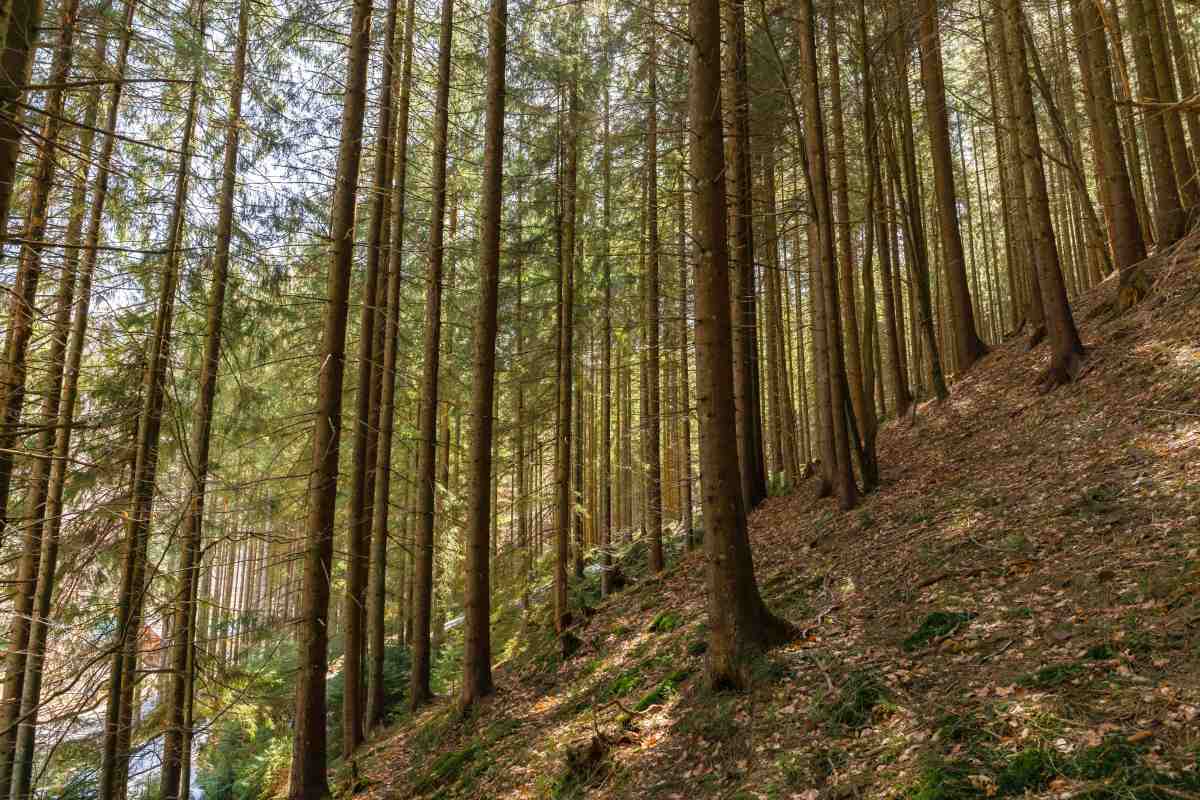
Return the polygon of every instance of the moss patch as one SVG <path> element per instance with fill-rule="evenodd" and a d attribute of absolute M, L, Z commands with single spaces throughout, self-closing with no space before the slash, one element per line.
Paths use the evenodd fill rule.
<path fill-rule="evenodd" d="M 972 619 L 975 615 L 968 612 L 935 611 L 927 615 L 915 632 L 905 639 L 902 646 L 906 652 L 912 652 L 926 647 L 935 640 L 950 634 Z"/>

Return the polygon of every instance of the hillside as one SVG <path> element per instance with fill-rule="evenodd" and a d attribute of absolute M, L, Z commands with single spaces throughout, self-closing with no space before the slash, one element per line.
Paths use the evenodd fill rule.
<path fill-rule="evenodd" d="M 1089 357 L 1080 381 L 1044 396 L 1033 388 L 1047 354 L 1010 340 L 955 384 L 949 402 L 922 404 L 915 418 L 887 424 L 880 437 L 883 486 L 852 513 L 840 514 L 807 485 L 768 502 L 751 517 L 758 580 L 771 606 L 804 629 L 804 638 L 757 663 L 751 693 L 714 695 L 703 688 L 704 562 L 700 551 L 675 560 L 665 575 L 639 578 L 576 630 L 585 643 L 575 658 L 559 664 L 547 626 L 528 623 L 514 654 L 497 670 L 498 694 L 479 714 L 460 720 L 446 700 L 371 741 L 358 765 L 360 797 L 821 798 L 960 798 L 994 796 L 1164 798 L 1200 796 L 1200 295 L 1194 254 L 1159 267 L 1153 296 L 1125 315 L 1112 314 L 1112 279 L 1075 305 Z"/>

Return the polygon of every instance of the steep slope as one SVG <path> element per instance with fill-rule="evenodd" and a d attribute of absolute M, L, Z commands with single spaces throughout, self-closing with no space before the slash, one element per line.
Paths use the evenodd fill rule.
<path fill-rule="evenodd" d="M 577 631 L 584 645 L 573 659 L 559 664 L 547 625 L 527 624 L 516 652 L 497 670 L 498 696 L 470 718 L 456 716 L 449 701 L 401 723 L 371 744 L 359 764 L 363 797 L 828 798 L 872 797 L 957 798 L 996 796 L 1163 798 L 1200 797 L 1200 271 L 1190 250 L 1157 267 L 1155 293 L 1133 311 L 1113 316 L 1114 279 L 1076 303 L 1089 356 L 1081 380 L 1046 396 L 1032 388 L 1046 361 L 1045 347 L 1027 353 L 1021 341 L 1006 342 L 954 386 L 949 402 L 923 405 L 914 419 L 886 425 L 879 442 L 884 485 L 856 511 L 841 515 L 807 485 L 765 504 L 751 519 L 758 577 L 771 606 L 803 627 L 804 638 L 755 664 L 753 692 L 715 695 L 703 688 L 704 608 L 703 553 L 685 554 L 661 577 L 642 579 L 600 607 Z"/>

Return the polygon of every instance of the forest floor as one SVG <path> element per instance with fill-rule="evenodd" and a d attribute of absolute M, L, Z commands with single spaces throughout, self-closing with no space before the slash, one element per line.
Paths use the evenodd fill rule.
<path fill-rule="evenodd" d="M 804 638 L 755 662 L 751 692 L 717 695 L 704 688 L 705 592 L 703 552 L 684 554 L 660 577 L 643 577 L 607 601 L 576 632 L 584 643 L 575 657 L 560 663 L 550 631 L 532 622 L 496 672 L 497 696 L 465 719 L 446 700 L 380 734 L 359 761 L 359 796 L 374 798 L 905 798 L 928 800 L 999 796 L 1118 798 L 1200 798 L 1200 269 L 1194 254 L 1156 268 L 1154 294 L 1123 316 L 1112 313 L 1115 279 L 1077 300 L 1076 313 L 1089 354 L 1080 380 L 1043 396 L 1034 386 L 1049 357 L 1045 346 L 1027 353 L 1022 339 L 1003 344 L 954 385 L 948 402 L 922 404 L 915 418 L 886 424 L 878 441 L 883 485 L 850 514 L 814 497 L 812 482 L 766 503 L 750 519 L 758 582 L 770 606 L 805 630 Z"/>

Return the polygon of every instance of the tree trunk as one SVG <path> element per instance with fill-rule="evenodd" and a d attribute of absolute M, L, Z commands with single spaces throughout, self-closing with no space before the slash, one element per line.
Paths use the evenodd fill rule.
<path fill-rule="evenodd" d="M 160 794 L 162 798 L 186 800 L 190 793 L 180 782 L 184 744 L 192 732 L 185 728 L 185 717 L 195 678 L 193 658 L 196 602 L 201 555 L 204 509 L 214 405 L 216 394 L 233 225 L 243 88 L 245 81 L 249 7 L 246 0 L 241 1 L 238 22 L 238 36 L 234 54 L 216 235 L 216 248 L 211 281 L 203 355 L 190 444 L 190 484 L 184 513 L 180 573 L 180 593 L 175 612 L 174 641 L 171 652 L 170 698 L 168 702 L 168 723 L 164 736 Z"/>
<path fill-rule="evenodd" d="M 1174 150 L 1169 121 L 1173 116 L 1172 112 L 1151 111 L 1143 115 L 1155 196 L 1154 216 L 1159 250 L 1174 243 L 1185 234 L 1186 215 L 1182 202 L 1183 196 L 1177 178 L 1183 171 L 1177 172 L 1178 165 L 1173 163 Z M 1164 90 L 1160 86 L 1151 44 L 1150 24 L 1143 0 L 1130 0 L 1127 13 L 1132 37 L 1140 98 L 1154 103 L 1163 100 Z"/>
<path fill-rule="evenodd" d="M 58 412 L 66 339 L 74 293 L 78 250 L 67 249 L 64 255 L 64 264 L 57 295 L 51 347 L 49 387 L 43 401 L 41 425 L 26 495 L 27 512 L 15 576 L 3 685 L 0 695 L 0 797 L 6 797 L 10 784 L 30 638 L 32 616 L 38 585 L 50 454 Z M 33 184 L 26 241 L 21 248 L 16 291 L 13 295 L 4 383 L 0 390 L 5 399 L 3 433 L 0 440 L 0 540 L 7 522 L 8 492 L 25 393 L 27 348 L 33 332 L 37 285 L 42 269 L 41 254 L 63 120 L 64 91 L 58 87 L 49 92 Z M 71 67 L 79 0 L 67 0 L 61 9 L 59 35 L 50 72 L 50 82 L 60 87 L 67 79 Z M 77 246 L 85 192 L 80 183 L 73 198 L 71 221 Z M 90 153 L 93 134 L 89 127 L 81 130 L 80 149 Z M 92 92 L 89 101 L 90 125 L 94 126 L 99 94 Z M 80 165 L 86 175 L 87 161 Z"/>
<path fill-rule="evenodd" d="M 195 64 L 181 139 L 172 212 L 169 219 L 165 261 L 160 278 L 160 289 L 144 374 L 140 412 L 138 418 L 132 488 L 117 611 L 117 636 L 108 683 L 99 794 L 103 800 L 122 796 L 129 755 L 128 749 L 133 717 L 133 698 L 146 588 L 145 563 L 154 500 L 161 425 L 179 271 L 180 254 L 188 196 L 192 143 L 204 63 L 201 56 Z M 205 3 L 200 0 L 194 9 L 198 40 L 203 47 L 205 23 Z"/>
<path fill-rule="evenodd" d="M 361 157 L 361 146 L 370 37 L 371 0 L 355 0 L 352 17 L 337 173 L 330 234 L 332 242 L 321 350 L 321 365 L 313 439 L 312 470 L 308 485 L 309 507 L 306 526 L 299 655 L 289 800 L 321 800 L 330 794 L 326 774 L 326 687 L 329 604 L 345 358 L 345 345 L 354 239 L 354 216 Z"/>
<path fill-rule="evenodd" d="M 364 727 L 369 730 L 383 723 L 385 697 L 384 676 L 386 583 L 394 434 L 396 409 L 396 374 L 399 345 L 399 316 L 403 278 L 403 250 L 406 215 L 405 197 L 408 160 L 407 146 L 412 78 L 412 53 L 415 7 L 414 0 L 408 0 L 404 23 L 403 60 L 395 129 L 390 138 L 393 161 L 392 165 L 389 232 L 391 240 L 387 255 L 389 260 L 384 342 L 379 410 L 379 440 L 376 456 L 370 565 L 367 594 L 367 636 L 370 656 L 367 665 L 367 698 Z M 400 45 L 395 42 L 394 23 L 389 14 L 390 43 L 392 67 Z"/>
<path fill-rule="evenodd" d="M 691 434 L 691 408 L 688 343 L 689 323 L 688 292 L 688 265 L 685 171 L 686 164 L 683 160 L 687 142 L 681 142 L 681 159 L 677 200 L 677 216 L 679 260 L 679 340 L 680 352 L 681 438 L 682 442 L 681 465 L 682 517 L 688 549 L 694 546 L 693 494 Z"/>
<path fill-rule="evenodd" d="M 817 225 L 817 236 L 820 247 L 820 292 L 822 297 L 825 361 L 828 365 L 825 371 L 830 424 L 827 432 L 833 447 L 826 448 L 826 455 L 832 457 L 827 473 L 841 510 L 849 510 L 858 504 L 859 493 L 852 471 L 850 432 L 847 415 L 849 401 L 842 343 L 842 326 L 838 311 L 839 307 L 832 207 L 828 169 L 829 162 L 819 90 L 814 19 L 812 15 L 812 0 L 801 0 L 799 20 L 800 34 L 801 68 L 806 124 L 807 165 L 812 207 Z"/>
<path fill-rule="evenodd" d="M 767 490 L 763 449 L 757 330 L 757 296 L 754 273 L 754 243 L 750 139 L 747 49 L 745 21 L 745 0 L 726 0 L 726 32 L 728 36 L 726 63 L 732 117 L 730 138 L 733 182 L 733 242 L 734 362 L 735 398 L 737 410 L 739 464 L 744 505 L 747 511 L 752 511 L 767 497 Z"/>
<path fill-rule="evenodd" d="M 7 0 L 0 11 L 0 38 L 4 43 L 3 51 L 0 55 L 0 246 L 7 240 L 7 225 L 16 179 L 16 168 L 24 126 L 21 102 L 25 94 L 25 87 L 29 82 L 37 34 L 40 27 L 43 8 L 43 0 Z M 8 491 L 6 474 L 0 486 L 0 496 L 6 496 Z"/>
<path fill-rule="evenodd" d="M 434 544 L 434 496 L 441 329 L 442 278 L 444 258 L 444 231 L 446 204 L 446 174 L 449 80 L 453 24 L 453 0 L 443 0 L 441 14 L 438 69 L 433 137 L 433 189 L 426 292 L 418 463 L 416 478 L 418 493 L 413 612 L 414 620 L 410 698 L 411 707 L 415 710 L 433 698 L 430 682 Z"/>
<path fill-rule="evenodd" d="M 958 219 L 958 204 L 955 184 L 942 61 L 939 19 L 935 0 L 918 0 L 920 58 L 926 108 L 926 116 L 933 165 L 935 189 L 939 214 L 944 273 L 952 306 L 958 372 L 965 372 L 988 351 L 978 334 L 968 282 L 962 237 Z"/>
<path fill-rule="evenodd" d="M 917 315 L 925 346 L 931 365 L 931 374 L 934 393 L 939 400 L 948 397 L 934 323 L 925 229 L 922 217 L 912 121 L 913 117 L 907 73 L 908 65 L 908 52 L 898 30 L 891 35 L 899 107 L 896 118 L 901 128 L 901 140 L 904 186 L 904 193 L 897 191 L 897 197 L 905 206 L 906 236 L 910 249 L 909 268 L 917 299 Z M 889 148 L 889 162 L 896 158 L 895 149 Z M 891 25 L 898 25 L 898 14 L 893 17 Z M 890 164 L 899 176 L 900 170 L 894 164 Z M 919 367 L 913 373 L 920 374 Z"/>
<path fill-rule="evenodd" d="M 646 149 L 648 257 L 646 267 L 646 308 L 647 352 L 645 393 L 647 416 L 644 424 L 647 442 L 646 484 L 647 534 L 649 541 L 649 564 L 651 572 L 661 572 L 664 568 L 662 533 L 662 465 L 661 460 L 660 331 L 660 245 L 658 225 L 658 175 L 657 158 L 658 136 L 657 93 L 657 33 L 655 27 L 655 0 L 650 0 L 649 10 L 648 97 L 648 116 Z"/>
<path fill-rule="evenodd" d="M 1032 237 L 1034 242 L 1042 304 L 1052 351 L 1051 366 L 1041 380 L 1043 386 L 1050 388 L 1073 379 L 1077 374 L 1084 353 L 1069 306 L 1052 225 L 1036 119 L 1026 58 L 1023 30 L 1024 22 L 1019 0 L 1005 0 L 1004 22 L 1009 72 L 1020 128 L 1022 169 Z"/>
<path fill-rule="evenodd" d="M 462 704 L 465 708 L 492 693 L 490 626 L 490 563 L 488 545 L 491 511 L 490 481 L 492 470 L 493 413 L 495 394 L 495 374 L 502 198 L 507 7 L 507 0 L 492 0 L 488 21 L 487 102 L 485 122 L 479 265 L 481 293 L 475 332 L 474 377 L 472 404 L 474 426 L 470 446 L 471 469 L 467 515 L 467 549 Z"/>
<path fill-rule="evenodd" d="M 562 636 L 571 623 L 567 592 L 567 563 L 569 559 L 569 537 L 573 512 L 572 508 L 570 458 L 572 449 L 573 353 L 575 275 L 577 144 L 579 114 L 577 76 L 572 72 L 568 88 L 569 106 L 563 145 L 562 195 L 563 201 L 561 226 L 562 240 L 560 262 L 559 317 L 559 356 L 557 442 L 555 465 L 556 495 L 556 557 L 554 609 L 556 631 Z"/>
<path fill-rule="evenodd" d="M 831 166 L 833 227 L 837 245 L 837 275 L 841 305 L 840 329 L 845 353 L 844 368 L 849 388 L 849 398 L 858 431 L 867 431 L 874 427 L 874 408 L 865 390 L 863 371 L 862 345 L 859 334 L 855 285 L 855 256 L 853 250 L 847 172 L 846 140 L 844 127 L 839 48 L 837 44 L 838 30 L 835 8 L 832 4 L 829 8 L 831 28 L 829 38 L 830 70 L 830 133 L 832 141 L 828 160 Z M 862 468 L 864 483 L 868 491 L 877 481 L 878 470 L 872 449 L 862 448 Z"/>
<path fill-rule="evenodd" d="M 733 388 L 731 310 L 730 305 L 720 81 L 720 19 L 717 0 L 689 0 L 690 61 L 689 106 L 691 131 L 690 160 L 693 177 L 693 237 L 698 251 L 695 271 L 698 392 L 701 426 L 702 492 L 706 533 L 709 621 L 708 681 L 715 687 L 744 685 L 747 678 L 746 666 L 749 656 L 791 636 L 790 626 L 773 616 L 763 603 L 756 583 L 741 494 Z"/>
<path fill-rule="evenodd" d="M 607 597 L 612 591 L 612 573 L 613 490 L 611 429 L 612 425 L 612 283 L 610 233 L 611 229 L 612 170 L 611 119 L 611 100 L 610 81 L 605 79 L 604 88 L 602 173 L 603 191 L 602 204 L 603 232 L 602 236 L 603 304 L 602 373 L 600 467 L 601 514 L 600 527 L 601 570 L 601 597 Z M 612 34 L 606 7 L 603 19 L 604 75 L 609 77 L 611 69 Z"/>

